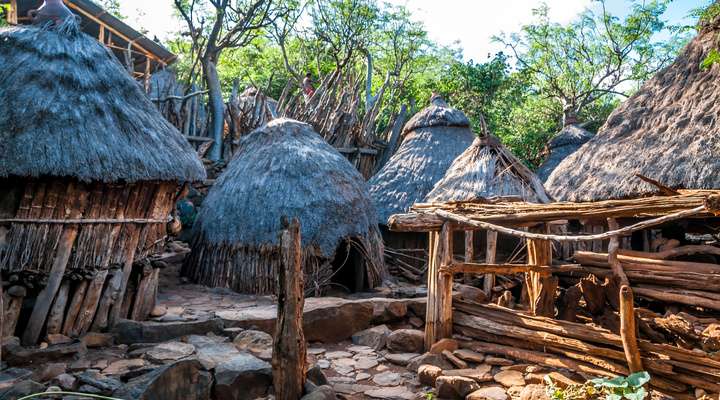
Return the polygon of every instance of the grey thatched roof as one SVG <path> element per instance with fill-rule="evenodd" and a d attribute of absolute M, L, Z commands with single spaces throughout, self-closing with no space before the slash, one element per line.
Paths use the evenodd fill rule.
<path fill-rule="evenodd" d="M 379 172 L 369 180 L 371 197 L 378 210 L 379 223 L 384 225 L 392 214 L 407 212 L 414 203 L 423 201 L 434 186 L 445 174 L 455 158 L 468 148 L 476 136 L 471 130 L 465 116 L 461 111 L 441 106 L 430 106 L 420 112 L 407 123 L 404 140 L 397 151 Z"/>
<path fill-rule="evenodd" d="M 440 180 L 426 197 L 425 202 L 469 201 L 497 197 L 513 197 L 527 202 L 544 203 L 551 201 L 538 177 L 502 145 L 496 137 L 489 135 L 476 138 L 471 147 L 464 151 L 452 164 L 444 177 Z"/>
<path fill-rule="evenodd" d="M 296 217 L 300 219 L 303 248 L 315 246 L 325 258 L 332 258 L 339 243 L 346 238 L 363 238 L 382 247 L 374 209 L 363 178 L 349 162 L 308 125 L 294 120 L 279 118 L 241 138 L 236 155 L 210 191 L 198 216 L 194 229 L 196 235 L 211 243 L 250 246 L 278 245 L 282 217 Z"/>
<path fill-rule="evenodd" d="M 720 157 L 720 119 L 720 92 L 717 87 L 720 80 L 720 65 L 715 65 L 707 70 L 701 70 L 701 63 L 710 50 L 717 47 L 717 30 L 707 29 L 691 41 L 673 63 L 642 85 L 639 91 L 619 106 L 610 116 L 597 135 L 559 165 L 549 177 L 546 187 L 551 194 L 560 200 L 581 201 L 634 197 L 656 192 L 657 188 L 639 179 L 635 175 L 640 174 L 673 188 L 702 189 L 720 188 Z"/>
<path fill-rule="evenodd" d="M 567 125 L 552 138 L 548 145 L 549 153 L 547 157 L 537 170 L 537 175 L 541 181 L 545 182 L 554 169 L 566 158 L 573 153 L 593 137 L 592 133 L 576 125 Z"/>
<path fill-rule="evenodd" d="M 77 177 L 82 180 L 114 181 L 167 180 L 194 181 L 205 179 L 205 170 L 195 151 L 176 129 L 164 119 L 139 86 L 106 48 L 90 37 L 80 32 L 74 21 L 67 21 L 62 26 L 43 29 L 32 26 L 12 27 L 0 29 L 0 170 L 0 177 L 11 175 L 36 177 L 44 175 Z"/>

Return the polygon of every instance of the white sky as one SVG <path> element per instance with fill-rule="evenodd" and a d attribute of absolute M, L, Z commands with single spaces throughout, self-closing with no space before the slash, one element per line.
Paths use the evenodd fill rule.
<path fill-rule="evenodd" d="M 391 4 L 404 5 L 412 12 L 415 19 L 423 22 L 432 39 L 439 44 L 450 45 L 457 41 L 464 50 L 464 58 L 482 62 L 490 54 L 503 49 L 501 45 L 492 42 L 492 36 L 504 32 L 509 33 L 518 31 L 522 25 L 532 21 L 532 9 L 542 4 L 540 0 L 387 0 Z M 156 36 L 161 39 L 165 39 L 169 33 L 179 29 L 180 23 L 173 15 L 173 0 L 121 0 L 122 13 L 128 17 L 128 22 L 134 27 L 148 29 L 150 37 Z M 550 16 L 553 21 L 562 23 L 570 21 L 579 13 L 592 4 L 592 0 L 544 0 L 550 8 Z M 690 23 L 686 16 L 689 10 L 707 4 L 708 0 L 675 0 L 670 6 L 666 17 L 673 23 Z M 613 14 L 621 14 L 627 11 L 628 0 L 608 0 L 608 7 Z"/>

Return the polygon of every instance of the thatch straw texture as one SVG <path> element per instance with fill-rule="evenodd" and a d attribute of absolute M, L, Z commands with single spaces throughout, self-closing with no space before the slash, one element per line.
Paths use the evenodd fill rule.
<path fill-rule="evenodd" d="M 425 202 L 467 201 L 500 197 L 507 197 L 516 198 L 527 202 L 544 203 L 551 201 L 537 176 L 500 143 L 499 139 L 490 135 L 476 138 L 472 145 L 459 156 L 452 164 L 444 177 L 440 180 L 426 197 Z"/>
<path fill-rule="evenodd" d="M 712 48 L 717 48 L 717 29 L 706 29 L 691 41 L 673 63 L 644 84 L 641 89 L 613 112 L 596 136 L 560 164 L 549 177 L 546 187 L 551 194 L 560 200 L 581 201 L 635 197 L 657 192 L 657 188 L 634 176 L 640 174 L 673 188 L 702 189 L 720 188 L 720 174 L 716 173 L 720 166 L 720 137 L 717 133 L 720 129 L 720 106 L 718 86 L 720 79 L 720 65 L 715 65 L 707 70 L 701 70 L 701 63 Z"/>
<path fill-rule="evenodd" d="M 282 118 L 277 119 L 241 138 L 239 147 L 235 157 L 213 187 L 205 200 L 194 227 L 193 252 L 184 267 L 184 273 L 203 284 L 230 288 L 244 293 L 266 293 L 274 291 L 276 270 L 279 266 L 279 234 L 283 217 L 300 219 L 302 242 L 305 253 L 306 274 L 324 271 L 312 271 L 316 266 L 325 271 L 342 241 L 350 241 L 363 254 L 367 270 L 367 283 L 372 287 L 379 284 L 385 273 L 382 241 L 376 223 L 376 215 L 363 178 L 344 157 L 328 144 L 308 124 Z"/>
<path fill-rule="evenodd" d="M 547 148 L 549 152 L 548 156 L 539 167 L 537 171 L 537 175 L 542 182 L 546 181 L 554 169 L 566 158 L 572 154 L 593 137 L 592 133 L 576 125 L 567 125 L 553 137 L 549 143 Z"/>
<path fill-rule="evenodd" d="M 62 26 L 43 29 L 32 26 L 12 27 L 0 29 L 0 165 L 0 178 L 12 175 L 37 177 L 45 175 L 75 177 L 85 181 L 142 181 L 146 180 L 193 181 L 205 179 L 205 172 L 201 162 L 192 148 L 174 127 L 163 118 L 138 85 L 108 50 L 94 39 L 80 32 L 74 21 L 67 21 Z"/>
<path fill-rule="evenodd" d="M 476 135 L 471 131 L 468 120 L 462 112 L 445 106 L 433 105 L 421 111 L 410 120 L 404 129 L 404 139 L 398 150 L 378 173 L 369 180 L 371 196 L 378 211 L 379 223 L 384 226 L 391 214 L 407 212 L 414 203 L 423 201 L 434 186 L 445 174 L 455 158 L 471 145 Z"/>

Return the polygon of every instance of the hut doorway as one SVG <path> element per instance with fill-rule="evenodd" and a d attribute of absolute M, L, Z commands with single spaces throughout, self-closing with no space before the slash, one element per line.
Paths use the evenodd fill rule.
<path fill-rule="evenodd" d="M 360 292 L 367 289 L 365 263 L 361 252 L 355 244 L 348 240 L 344 240 L 339 244 L 335 253 L 335 257 L 331 263 L 332 273 L 329 290 L 334 291 L 341 290 L 347 293 L 353 293 Z"/>

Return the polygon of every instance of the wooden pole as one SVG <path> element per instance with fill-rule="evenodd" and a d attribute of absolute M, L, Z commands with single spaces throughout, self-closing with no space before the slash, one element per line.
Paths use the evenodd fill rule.
<path fill-rule="evenodd" d="M 432 231 L 429 234 L 429 255 L 428 259 L 427 290 L 426 319 L 425 328 L 425 350 L 429 351 L 436 338 L 435 334 L 437 315 L 437 280 L 439 272 L 439 261 L 437 256 L 438 252 L 439 238 L 438 232 Z"/>
<path fill-rule="evenodd" d="M 613 236 L 610 241 L 608 247 L 608 260 L 614 275 L 620 282 L 619 306 L 620 312 L 620 332 L 624 350 L 629 369 L 631 373 L 643 371 L 643 367 L 638 346 L 634 307 L 634 296 L 627 277 L 618 258 L 619 244 L 619 236 Z M 608 218 L 608 229 L 618 231 L 619 225 L 614 218 Z"/>
<path fill-rule="evenodd" d="M 549 317 L 553 317 L 555 313 L 554 303 L 556 290 L 558 285 L 558 278 L 531 271 L 526 274 L 526 285 L 528 294 L 530 311 L 535 315 Z M 552 262 L 552 248 L 551 244 L 548 240 L 536 239 L 527 239 L 527 246 L 528 264 L 535 266 L 549 266 Z M 543 232 L 548 228 L 543 224 Z"/>
<path fill-rule="evenodd" d="M 436 335 L 436 339 L 449 338 L 452 336 L 452 301 L 453 275 L 450 271 L 449 273 L 439 273 L 439 286 L 437 294 L 439 297 L 439 323 Z M 446 268 L 452 264 L 453 256 L 453 231 L 450 222 L 444 224 L 440 234 L 440 268 Z"/>
<path fill-rule="evenodd" d="M 305 380 L 306 345 L 303 330 L 304 285 L 300 224 L 295 217 L 289 224 L 283 220 L 285 227 L 281 234 L 281 250 L 283 263 L 278 272 L 277 292 L 278 300 L 278 311 L 275 329 L 272 363 L 273 369 L 273 381 L 275 389 L 275 398 L 279 400 L 297 400 L 302 397 Z"/>
<path fill-rule="evenodd" d="M 39 339 L 41 331 L 44 325 L 53 301 L 60 287 L 79 229 L 78 225 L 66 225 L 59 240 L 48 279 L 48 283 L 38 296 L 29 321 L 22 338 L 23 344 L 28 345 L 36 344 Z M 72 186 L 68 188 L 67 196 L 70 198 L 75 195 L 75 200 L 65 216 L 68 218 L 76 219 L 81 217 L 85 208 L 88 196 L 87 190 L 79 190 L 72 182 Z"/>
<path fill-rule="evenodd" d="M 474 230 L 466 230 L 465 233 L 465 256 L 464 256 L 466 263 L 472 263 L 474 256 Z M 472 277 L 472 274 L 465 273 L 462 280 L 466 283 L 469 283 Z"/>
<path fill-rule="evenodd" d="M 496 262 L 497 240 L 498 234 L 496 231 L 492 231 L 488 230 L 487 233 L 486 256 L 486 264 L 495 264 Z M 495 284 L 495 275 L 490 273 L 484 275 L 484 290 L 489 300 L 492 296 L 492 289 Z"/>

